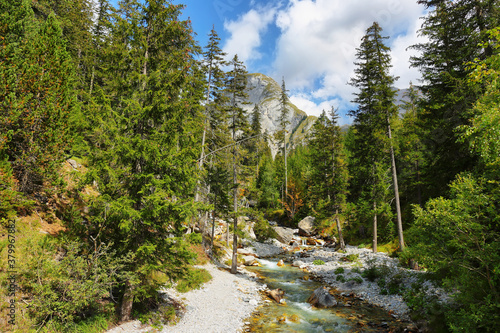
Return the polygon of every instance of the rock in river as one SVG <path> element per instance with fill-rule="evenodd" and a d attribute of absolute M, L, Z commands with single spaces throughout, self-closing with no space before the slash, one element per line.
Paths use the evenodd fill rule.
<path fill-rule="evenodd" d="M 318 308 L 328 308 L 333 307 L 337 305 L 337 301 L 335 299 L 329 292 L 327 288 L 323 287 L 320 287 L 315 290 L 314 291 L 307 301 L 309 303 L 314 306 Z"/>

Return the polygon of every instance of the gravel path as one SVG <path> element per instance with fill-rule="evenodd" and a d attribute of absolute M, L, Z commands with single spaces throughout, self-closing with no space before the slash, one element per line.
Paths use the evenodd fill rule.
<path fill-rule="evenodd" d="M 200 289 L 181 294 L 172 289 L 166 291 L 169 296 L 182 301 L 186 306 L 187 311 L 176 326 L 164 326 L 162 333 L 197 333 L 236 332 L 241 331 L 244 325 L 244 319 L 249 317 L 261 301 L 261 297 L 258 291 L 259 286 L 250 275 L 239 273 L 234 275 L 224 270 L 220 270 L 214 264 L 208 264 L 202 267 L 209 271 L 213 279 Z M 106 332 L 109 333 L 122 333 L 151 332 L 151 327 L 142 327 L 139 321 L 134 321 L 123 324 Z"/>

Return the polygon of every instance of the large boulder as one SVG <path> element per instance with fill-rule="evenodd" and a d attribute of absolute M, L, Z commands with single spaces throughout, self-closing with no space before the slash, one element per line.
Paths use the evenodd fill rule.
<path fill-rule="evenodd" d="M 287 245 L 291 243 L 294 237 L 294 233 L 293 229 L 282 227 L 276 226 L 272 228 L 276 231 L 277 235 L 276 239 L 280 242 L 286 245 Z"/>
<path fill-rule="evenodd" d="M 309 303 L 314 306 L 318 308 L 328 308 L 337 306 L 337 302 L 334 297 L 330 294 L 327 288 L 323 287 L 320 287 L 315 290 L 314 291 L 307 301 Z"/>
<path fill-rule="evenodd" d="M 299 233 L 299 235 L 308 237 L 316 234 L 315 230 L 314 229 L 314 224 L 315 218 L 310 216 L 307 216 L 307 217 L 300 221 L 298 225 Z"/>

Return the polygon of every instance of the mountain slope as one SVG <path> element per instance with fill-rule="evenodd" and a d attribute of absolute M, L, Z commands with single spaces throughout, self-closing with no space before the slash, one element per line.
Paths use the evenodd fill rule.
<path fill-rule="evenodd" d="M 271 78 L 263 74 L 257 73 L 252 74 L 248 74 L 246 91 L 249 96 L 248 101 L 250 104 L 240 106 L 250 115 L 256 104 L 259 108 L 261 113 L 261 120 L 262 132 L 263 134 L 266 130 L 271 137 L 279 128 L 280 102 L 281 86 Z M 290 123 L 287 127 L 288 135 L 286 139 L 290 148 L 304 141 L 308 132 L 317 118 L 313 116 L 309 116 L 289 101 L 286 106 L 289 111 L 288 119 Z M 278 145 L 270 138 L 270 146 L 274 157 L 278 151 Z"/>

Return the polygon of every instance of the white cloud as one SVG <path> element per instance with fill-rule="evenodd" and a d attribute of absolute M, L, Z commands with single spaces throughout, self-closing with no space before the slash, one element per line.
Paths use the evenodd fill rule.
<path fill-rule="evenodd" d="M 223 50 L 228 54 L 228 58 L 232 59 L 236 53 L 240 60 L 247 64 L 253 60 L 259 60 L 263 55 L 259 53 L 258 49 L 261 44 L 261 36 L 266 30 L 269 24 L 274 21 L 277 9 L 269 6 L 252 9 L 234 21 L 228 21 L 224 23 L 224 28 L 230 33 L 230 37 L 224 45 Z"/>
<path fill-rule="evenodd" d="M 409 69 L 409 53 L 405 48 L 417 42 L 416 31 L 421 26 L 417 19 L 424 14 L 424 7 L 419 5 L 413 0 L 291 0 L 287 7 L 279 10 L 275 20 L 282 32 L 277 42 L 273 77 L 278 78 L 285 76 L 286 84 L 295 95 L 294 100 L 303 105 L 305 110 L 307 96 L 310 96 L 309 105 L 311 109 L 322 107 L 323 103 L 316 103 L 311 101 L 324 100 L 328 103 L 333 98 L 341 99 L 340 108 L 348 108 L 349 101 L 353 99 L 352 93 L 357 90 L 347 84 L 354 72 L 355 51 L 367 29 L 376 20 L 383 28 L 382 36 L 398 35 L 399 37 L 390 39 L 385 42 L 392 48 L 393 66 L 393 74 L 401 77 L 398 86 L 407 86 L 410 80 L 416 82 L 420 75 L 416 69 Z"/>

